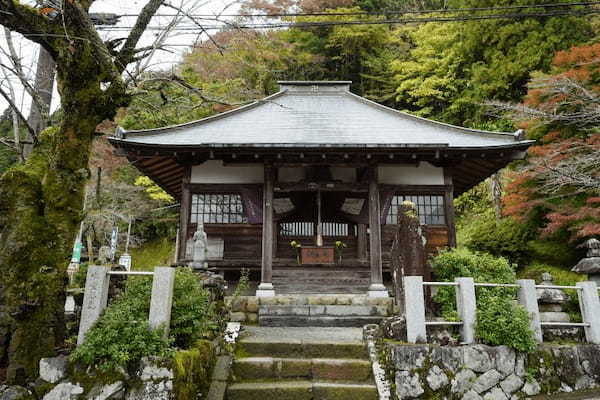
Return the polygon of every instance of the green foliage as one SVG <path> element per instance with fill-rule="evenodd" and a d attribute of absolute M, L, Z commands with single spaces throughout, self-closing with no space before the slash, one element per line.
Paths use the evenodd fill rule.
<path fill-rule="evenodd" d="M 492 345 L 507 345 L 521 352 L 531 352 L 536 348 L 536 344 L 529 326 L 529 316 L 527 312 L 523 307 L 515 305 L 514 301 L 511 297 L 504 294 L 495 294 L 484 295 L 480 294 L 478 300 L 478 309 L 476 331 L 478 338 L 485 343 Z M 495 292 L 500 292 L 496 288 Z"/>
<path fill-rule="evenodd" d="M 151 271 L 154 267 L 164 265 L 170 265 L 174 259 L 175 244 L 174 240 L 167 238 L 160 239 L 145 243 L 139 247 L 130 249 L 130 253 L 132 257 L 132 267 L 134 270 L 147 271 Z"/>
<path fill-rule="evenodd" d="M 73 281 L 70 287 L 75 288 L 84 288 L 86 280 L 88 265 L 87 263 L 83 263 L 79 265 L 79 270 L 75 273 L 73 277 Z"/>
<path fill-rule="evenodd" d="M 553 276 L 555 284 L 565 286 L 573 286 L 578 282 L 587 280 L 587 275 L 576 273 L 566 269 L 542 263 L 534 263 L 527 266 L 517 274 L 520 279 L 534 279 L 538 284 L 541 283 L 541 277 L 543 273 L 548 272 Z"/>
<path fill-rule="evenodd" d="M 476 335 L 484 343 L 492 345 L 507 345 L 519 351 L 528 352 L 536 348 L 532 333 L 529 328 L 528 315 L 524 309 L 514 303 L 515 290 L 506 288 L 477 288 L 477 316 Z M 453 281 L 458 277 L 472 277 L 476 282 L 495 283 L 514 283 L 516 278 L 514 267 L 510 265 L 506 259 L 495 257 L 489 254 L 475 252 L 465 249 L 454 249 L 442 252 L 432 260 L 432 268 L 437 279 L 441 281 Z M 439 307 L 443 317 L 449 320 L 456 320 L 455 288 L 451 287 L 442 287 L 438 291 L 433 300 Z"/>
<path fill-rule="evenodd" d="M 249 269 L 245 268 L 242 268 L 240 272 L 240 277 L 233 294 L 233 298 L 238 297 L 243 295 L 248 291 L 249 287 Z"/>
<path fill-rule="evenodd" d="M 135 368 L 142 357 L 151 356 L 167 357 L 172 354 L 172 345 L 188 347 L 199 339 L 213 338 L 220 327 L 216 307 L 210 300 L 210 295 L 201 285 L 198 277 L 188 268 L 179 268 L 176 272 L 175 284 L 169 337 L 164 339 L 162 329 L 151 331 L 147 322 L 150 303 L 152 280 L 145 277 L 129 277 L 125 291 L 107 309 L 95 325 L 90 329 L 83 344 L 76 349 L 72 355 L 73 361 L 105 371 L 111 371 L 121 367 L 129 369 Z"/>
<path fill-rule="evenodd" d="M 397 105 L 425 116 L 456 124 L 472 125 L 486 119 L 480 104 L 487 100 L 519 101 L 525 93 L 525 84 L 533 71 L 548 69 L 554 53 L 586 40 L 591 36 L 590 26 L 584 19 L 575 17 L 542 18 L 476 21 L 452 23 L 428 23 L 404 30 L 413 46 L 408 57 L 400 58 L 392 64 L 397 88 Z M 510 0 L 501 3 L 513 5 L 541 3 L 545 0 Z M 466 0 L 457 0 L 455 6 L 462 7 L 474 2 Z M 477 1 L 475 7 L 482 7 L 484 3 L 494 6 L 500 3 Z"/>
<path fill-rule="evenodd" d="M 147 278 L 139 277 L 129 279 L 126 291 L 113 304 L 108 307 L 100 319 L 87 333 L 85 342 L 72 353 L 71 358 L 75 362 L 96 368 L 104 372 L 115 370 L 120 367 L 124 367 L 130 370 L 134 369 L 142 357 L 153 356 L 167 357 L 170 353 L 170 342 L 163 338 L 163 330 L 151 330 L 148 323 L 149 295 L 151 287 Z"/>
<path fill-rule="evenodd" d="M 181 350 L 175 353 L 173 358 L 174 376 L 174 384 L 173 389 L 175 398 L 179 400 L 193 400 L 206 397 L 210 386 L 212 368 L 215 362 L 215 350 L 210 341 L 203 340 L 199 340 L 188 350 Z"/>
<path fill-rule="evenodd" d="M 211 301 L 210 293 L 202 287 L 198 275 L 193 272 L 190 268 L 177 268 L 173 306 L 171 316 L 171 326 L 170 335 L 173 339 L 176 346 L 182 348 L 187 348 L 199 339 L 213 339 L 219 332 L 222 326 L 222 321 L 217 308 L 218 304 Z"/>
<path fill-rule="evenodd" d="M 499 257 L 504 257 L 514 263 L 521 265 L 531 259 L 531 255 L 528 243 L 535 235 L 535 230 L 533 230 L 526 224 L 511 217 L 504 217 L 497 220 L 494 210 L 489 208 L 475 218 L 471 219 L 468 224 L 463 224 L 459 230 L 458 240 L 460 244 L 474 251 L 486 252 Z"/>
<path fill-rule="evenodd" d="M 146 188 L 145 190 L 151 199 L 156 200 L 172 203 L 174 200 L 172 196 L 167 193 L 156 184 L 152 180 L 146 176 L 140 176 L 136 178 L 135 183 L 136 186 L 142 186 Z"/>

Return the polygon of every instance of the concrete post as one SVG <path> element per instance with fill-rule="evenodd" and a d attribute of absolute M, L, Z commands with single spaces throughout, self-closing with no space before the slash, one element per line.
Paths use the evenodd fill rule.
<path fill-rule="evenodd" d="M 403 281 L 404 287 L 404 294 L 405 314 L 407 330 L 407 341 L 410 343 L 425 343 L 427 340 L 425 318 L 425 308 L 423 284 L 423 276 L 405 276 Z"/>
<path fill-rule="evenodd" d="M 534 335 L 535 340 L 539 343 L 543 343 L 543 338 L 540 320 L 540 316 L 536 289 L 534 280 L 530 279 L 523 279 L 515 281 L 520 286 L 518 292 L 518 301 L 526 310 L 529 315 L 530 321 L 530 328 Z"/>
<path fill-rule="evenodd" d="M 588 281 L 584 282 L 579 282 L 575 284 L 582 289 L 578 291 L 579 301 L 583 322 L 589 324 L 585 329 L 586 341 L 589 343 L 600 344 L 600 301 L 598 292 L 598 288 L 595 282 Z"/>
<path fill-rule="evenodd" d="M 86 333 L 94 324 L 98 319 L 107 305 L 110 277 L 108 274 L 110 267 L 92 265 L 88 267 L 86 278 L 86 282 L 77 342 L 77 345 L 81 345 L 84 342 Z"/>
<path fill-rule="evenodd" d="M 151 329 L 156 329 L 162 326 L 165 328 L 165 335 L 168 335 L 169 325 L 170 325 L 173 294 L 175 278 L 175 269 L 168 267 L 155 267 L 154 272 L 150 307 L 149 318 L 149 324 Z"/>
<path fill-rule="evenodd" d="M 456 294 L 457 312 L 462 321 L 461 332 L 461 338 L 463 343 L 470 344 L 475 342 L 476 303 L 475 288 L 473 278 L 468 277 L 466 278 L 456 278 L 455 282 L 459 284 L 456 288 Z"/>

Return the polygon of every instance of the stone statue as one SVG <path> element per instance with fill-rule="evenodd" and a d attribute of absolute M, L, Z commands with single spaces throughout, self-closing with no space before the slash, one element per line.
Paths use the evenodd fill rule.
<path fill-rule="evenodd" d="M 197 229 L 193 236 L 194 245 L 193 246 L 192 267 L 195 268 L 205 269 L 208 267 L 207 262 L 207 257 L 208 243 L 207 236 L 203 228 L 203 222 L 199 221 L 198 220 Z"/>
<path fill-rule="evenodd" d="M 101 246 L 98 253 L 99 253 L 98 258 L 100 265 L 106 265 L 109 261 L 111 258 L 111 248 L 108 246 Z"/>

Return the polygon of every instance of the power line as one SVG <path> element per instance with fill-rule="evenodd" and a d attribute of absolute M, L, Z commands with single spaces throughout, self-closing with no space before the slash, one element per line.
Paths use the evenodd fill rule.
<path fill-rule="evenodd" d="M 324 27 L 346 25 L 386 25 L 437 22 L 458 22 L 487 20 L 510 19 L 517 20 L 531 18 L 536 18 L 560 16 L 583 16 L 596 14 L 600 13 L 600 9 L 587 9 L 585 10 L 569 10 L 550 12 L 498 14 L 478 15 L 443 17 L 433 17 L 411 18 L 378 20 L 372 21 L 331 21 L 307 22 L 258 23 L 240 24 L 233 22 L 228 22 L 221 25 L 202 25 L 203 30 L 220 30 L 227 26 L 236 29 L 260 29 Z M 98 27 L 99 30 L 106 31 L 126 31 L 133 28 L 132 26 L 116 26 L 114 27 Z M 175 31 L 200 31 L 197 25 L 192 26 L 179 26 L 172 29 Z M 163 30 L 166 28 L 159 26 L 147 26 L 147 30 Z"/>
<path fill-rule="evenodd" d="M 358 16 L 362 15 L 369 16 L 379 16 L 409 14 L 424 14 L 443 13 L 466 12 L 494 11 L 503 10 L 511 10 L 539 8 L 558 8 L 563 7 L 586 6 L 600 5 L 600 1 L 586 1 L 584 2 L 573 2 L 549 3 L 534 5 L 514 5 L 486 7 L 458 8 L 428 9 L 430 10 L 394 10 L 378 12 L 368 12 L 364 11 L 358 12 L 326 12 L 304 13 L 282 13 L 260 14 L 188 14 L 192 17 L 207 18 L 233 17 L 252 18 L 273 18 L 292 17 L 315 16 Z M 171 17 L 180 16 L 181 14 L 172 13 L 170 14 L 155 14 L 154 17 Z M 124 17 L 136 17 L 140 14 L 120 14 Z"/>

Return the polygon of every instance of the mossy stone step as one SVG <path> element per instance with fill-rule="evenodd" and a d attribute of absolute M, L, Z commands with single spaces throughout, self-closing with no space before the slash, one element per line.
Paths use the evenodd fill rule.
<path fill-rule="evenodd" d="M 290 378 L 307 378 L 315 380 L 348 381 L 363 382 L 372 380 L 372 371 L 371 364 L 368 360 L 350 359 L 329 359 L 321 358 L 309 359 L 287 358 L 259 357 L 249 357 L 235 360 L 233 367 L 233 379 L 237 381 L 245 380 L 277 378 L 281 379 Z"/>
<path fill-rule="evenodd" d="M 299 381 L 284 381 L 268 382 L 270 381 L 235 383 L 230 385 L 227 390 L 227 400 L 264 400 L 268 399 L 297 400 L 378 400 L 377 388 L 374 385 L 336 382 L 323 382 Z"/>
<path fill-rule="evenodd" d="M 249 357 L 301 358 L 307 359 L 318 358 L 336 358 L 359 359 L 368 360 L 367 346 L 362 343 L 334 342 L 304 342 L 299 340 L 279 341 L 258 341 L 242 339 L 238 345 L 239 353 Z"/>

